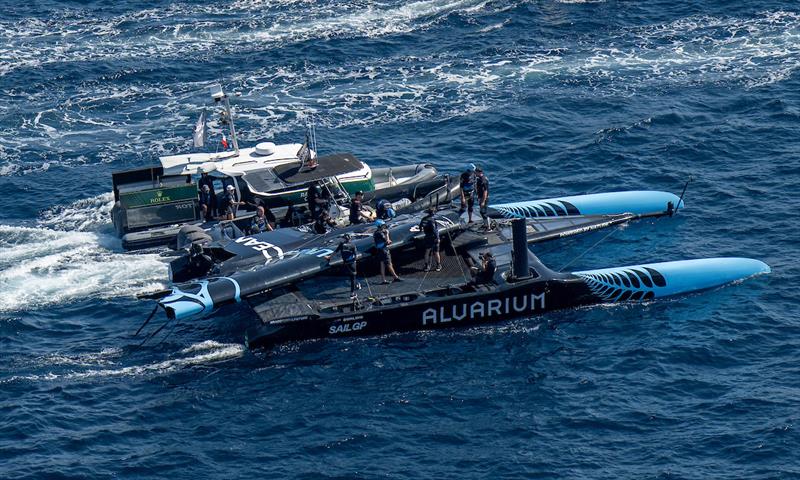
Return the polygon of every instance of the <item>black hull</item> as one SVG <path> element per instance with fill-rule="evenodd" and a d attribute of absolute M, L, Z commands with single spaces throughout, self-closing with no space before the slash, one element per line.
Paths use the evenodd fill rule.
<path fill-rule="evenodd" d="M 479 287 L 477 291 L 441 296 L 422 297 L 409 301 L 410 297 L 398 296 L 391 305 L 369 308 L 361 310 L 283 319 L 264 323 L 246 330 L 246 342 L 250 348 L 268 348 L 282 343 L 305 340 L 344 337 L 384 335 L 388 333 L 429 330 L 472 326 L 499 322 L 515 318 L 535 316 L 553 310 L 602 303 L 602 299 L 594 295 L 581 279 L 568 275 L 561 278 L 527 280 L 492 288 Z"/>

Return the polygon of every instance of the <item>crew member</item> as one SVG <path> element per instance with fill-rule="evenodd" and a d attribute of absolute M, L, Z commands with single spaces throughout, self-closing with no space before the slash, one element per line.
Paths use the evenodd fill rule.
<path fill-rule="evenodd" d="M 228 185 L 226 188 L 226 194 L 222 196 L 221 208 L 223 216 L 225 220 L 233 220 L 236 216 L 239 206 L 246 204 L 238 200 L 234 185 Z"/>
<path fill-rule="evenodd" d="M 253 217 L 250 224 L 249 233 L 252 234 L 256 234 L 274 230 L 273 226 L 274 222 L 270 222 L 270 221 L 266 214 L 265 208 L 262 206 L 258 206 L 256 209 L 256 213 Z M 273 217 L 274 220 L 274 214 Z"/>
<path fill-rule="evenodd" d="M 360 284 L 356 281 L 357 273 L 356 261 L 357 259 L 357 250 L 354 244 L 352 243 L 350 234 L 346 233 L 342 236 L 342 241 L 337 247 L 332 254 L 325 257 L 328 262 L 334 253 L 341 252 L 343 264 L 350 278 L 350 282 L 351 298 L 356 298 L 356 290 L 361 288 Z"/>
<path fill-rule="evenodd" d="M 200 189 L 199 198 L 199 203 L 202 217 L 207 221 L 213 220 L 216 207 L 216 200 L 212 193 L 213 192 L 210 188 L 208 184 L 203 184 Z"/>
<path fill-rule="evenodd" d="M 385 199 L 379 199 L 376 204 L 376 218 L 383 220 L 388 220 L 394 218 L 396 215 L 396 213 L 391 202 Z"/>
<path fill-rule="evenodd" d="M 335 221 L 331 219 L 330 214 L 326 211 L 322 211 L 317 217 L 314 222 L 312 227 L 314 232 L 318 234 L 323 234 L 327 233 L 329 228 L 334 228 L 336 225 Z"/>
<path fill-rule="evenodd" d="M 203 186 L 207 186 L 212 200 L 210 206 L 211 210 L 209 213 L 212 217 L 217 214 L 218 204 L 215 189 L 214 191 L 213 178 L 206 172 L 201 170 L 201 177 L 198 183 L 201 193 L 203 190 Z"/>
<path fill-rule="evenodd" d="M 424 271 L 429 271 L 434 256 L 436 259 L 435 271 L 441 271 L 442 267 L 441 263 L 439 231 L 437 223 L 434 216 L 435 212 L 435 208 L 428 208 L 425 215 L 422 219 L 419 226 L 421 231 L 425 234 L 424 240 L 425 250 L 425 262 Z"/>
<path fill-rule="evenodd" d="M 481 167 L 477 167 L 475 170 L 476 177 L 475 186 L 475 191 L 479 204 L 479 212 L 483 220 L 486 231 L 491 231 L 491 225 L 487 214 L 488 210 L 489 186 L 489 179 L 485 176 Z"/>
<path fill-rule="evenodd" d="M 389 235 L 388 228 L 383 220 L 379 219 L 375 221 L 377 229 L 373 235 L 374 244 L 378 254 L 378 258 L 380 262 L 380 269 L 383 284 L 388 284 L 385 274 L 387 270 L 393 277 L 393 281 L 402 281 L 393 268 L 389 246 L 392 242 Z"/>
<path fill-rule="evenodd" d="M 355 192 L 354 196 L 351 200 L 349 216 L 349 220 L 351 225 L 364 223 L 370 220 L 370 218 L 368 214 L 362 210 L 363 204 L 363 192 L 359 190 L 360 191 Z"/>
<path fill-rule="evenodd" d="M 496 262 L 493 255 L 489 250 L 480 255 L 481 261 L 480 267 L 473 267 L 473 273 L 476 275 L 471 283 L 475 286 L 493 282 L 493 280 L 496 270 Z"/>
<path fill-rule="evenodd" d="M 308 211 L 311 215 L 311 220 L 316 220 L 320 213 L 328 210 L 328 201 L 323 194 L 319 182 L 315 182 L 308 186 L 307 201 L 308 199 Z"/>
<path fill-rule="evenodd" d="M 474 203 L 475 177 L 475 173 L 476 168 L 474 164 L 470 163 L 466 167 L 465 171 L 460 175 L 460 194 L 461 206 L 458 214 L 463 214 L 466 210 L 468 213 L 468 223 L 472 223 L 472 218 Z"/>

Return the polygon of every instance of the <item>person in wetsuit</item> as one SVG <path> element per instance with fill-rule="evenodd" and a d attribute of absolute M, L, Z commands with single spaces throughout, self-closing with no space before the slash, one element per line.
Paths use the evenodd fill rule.
<path fill-rule="evenodd" d="M 377 228 L 373 235 L 374 244 L 377 251 L 377 255 L 380 262 L 380 269 L 383 284 L 388 284 L 385 274 L 387 270 L 393 277 L 393 281 L 401 281 L 401 279 L 396 273 L 393 267 L 389 246 L 392 242 L 389 235 L 388 228 L 384 221 L 379 219 L 374 222 Z"/>
<path fill-rule="evenodd" d="M 425 234 L 424 240 L 425 250 L 426 248 L 424 272 L 430 270 L 433 257 L 437 258 L 436 259 L 435 271 L 441 271 L 442 268 L 440 252 L 440 242 L 438 225 L 435 219 L 435 210 L 432 208 L 428 208 L 425 215 L 421 220 L 419 227 L 421 231 Z"/>
<path fill-rule="evenodd" d="M 213 183 L 213 179 L 206 171 L 201 172 L 201 177 L 198 182 L 198 186 L 202 194 L 203 186 L 207 186 L 210 194 L 211 200 L 209 204 L 210 208 L 208 215 L 212 217 L 217 214 L 218 203 L 216 194 Z"/>
<path fill-rule="evenodd" d="M 494 277 L 496 270 L 496 262 L 493 255 L 489 250 L 480 255 L 481 261 L 481 266 L 475 269 L 475 276 L 471 283 L 472 285 L 476 286 L 493 282 Z"/>
<path fill-rule="evenodd" d="M 342 242 L 337 247 L 332 254 L 325 257 L 327 261 L 331 260 L 333 254 L 340 252 L 344 267 L 350 278 L 351 299 L 356 297 L 356 290 L 361 288 L 360 284 L 357 281 L 357 268 L 356 264 L 357 256 L 357 250 L 354 244 L 352 243 L 350 234 L 344 233 Z"/>
<path fill-rule="evenodd" d="M 460 177 L 460 195 L 461 205 L 459 210 L 459 214 L 463 214 L 466 210 L 468 213 L 468 223 L 472 223 L 472 217 L 474 205 L 475 175 L 475 165 L 471 163 L 466 166 L 465 170 Z"/>
<path fill-rule="evenodd" d="M 364 223 L 370 219 L 367 213 L 362 210 L 363 204 L 363 192 L 359 190 L 355 193 L 353 198 L 351 199 L 349 215 L 349 220 L 351 225 Z"/>
<path fill-rule="evenodd" d="M 479 204 L 479 211 L 484 223 L 484 227 L 487 231 L 491 231 L 491 225 L 487 214 L 488 212 L 489 184 L 489 180 L 485 175 L 481 167 L 477 167 L 475 170 L 476 179 L 475 180 L 475 191 Z"/>
<path fill-rule="evenodd" d="M 209 186 L 207 184 L 203 184 L 200 188 L 199 199 L 199 205 L 201 210 L 201 214 L 205 221 L 209 221 L 213 220 L 216 209 L 216 201 Z"/>
<path fill-rule="evenodd" d="M 327 233 L 329 228 L 333 228 L 337 225 L 331 218 L 327 211 L 322 211 L 317 217 L 314 222 L 312 226 L 314 233 L 319 234 L 323 234 Z"/>
<path fill-rule="evenodd" d="M 396 213 L 391 202 L 385 199 L 379 199 L 376 204 L 376 218 L 383 220 L 388 220 L 394 218 L 396 215 Z"/>
<path fill-rule="evenodd" d="M 316 220 L 323 211 L 327 212 L 329 205 L 329 195 L 325 195 L 328 192 L 324 192 L 320 182 L 315 182 L 309 186 L 307 193 L 308 210 L 312 220 Z"/>

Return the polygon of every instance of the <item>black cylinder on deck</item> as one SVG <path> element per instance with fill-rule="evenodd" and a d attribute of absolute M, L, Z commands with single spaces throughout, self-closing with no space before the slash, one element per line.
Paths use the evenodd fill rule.
<path fill-rule="evenodd" d="M 512 276 L 517 279 L 524 278 L 528 278 L 530 275 L 528 258 L 527 241 L 526 223 L 524 218 L 518 218 L 511 221 L 512 229 L 512 243 L 513 253 Z"/>

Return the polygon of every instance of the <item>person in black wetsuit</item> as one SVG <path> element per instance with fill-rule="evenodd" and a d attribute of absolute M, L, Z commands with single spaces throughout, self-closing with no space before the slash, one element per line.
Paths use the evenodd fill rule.
<path fill-rule="evenodd" d="M 351 299 L 356 297 L 356 290 L 361 288 L 360 284 L 357 281 L 357 268 L 356 264 L 357 256 L 357 249 L 351 241 L 351 235 L 346 233 L 342 236 L 343 240 L 337 247 L 332 254 L 325 257 L 327 261 L 331 260 L 333 254 L 340 252 L 344 267 L 350 278 Z"/>
<path fill-rule="evenodd" d="M 471 163 L 466 166 L 466 170 L 460 175 L 460 195 L 461 205 L 459 210 L 459 214 L 463 214 L 466 210 L 468 213 L 468 223 L 472 223 L 472 217 L 474 205 L 475 173 L 476 166 Z"/>
<path fill-rule="evenodd" d="M 201 214 L 204 220 L 209 221 L 213 220 L 216 209 L 216 202 L 211 190 L 207 184 L 203 184 L 200 188 L 199 199 L 199 205 L 201 210 Z"/>
<path fill-rule="evenodd" d="M 364 223 L 370 220 L 369 216 L 362 210 L 363 204 L 363 191 L 357 191 L 351 200 L 349 216 L 349 220 L 351 225 Z"/>
<path fill-rule="evenodd" d="M 322 187 L 320 185 L 318 181 L 309 186 L 307 193 L 308 210 L 312 220 L 316 220 L 322 211 L 327 211 L 327 202 L 323 195 Z"/>
<path fill-rule="evenodd" d="M 426 251 L 425 254 L 425 262 L 424 271 L 430 271 L 433 256 L 436 260 L 435 272 L 441 271 L 442 267 L 441 261 L 439 231 L 435 218 L 435 210 L 432 208 L 428 208 L 425 215 L 422 219 L 419 226 L 421 231 L 425 233 L 424 243 Z"/>
<path fill-rule="evenodd" d="M 334 228 L 336 225 L 334 221 L 331 218 L 327 211 L 322 211 L 317 217 L 314 222 L 312 227 L 314 232 L 318 234 L 323 234 L 327 233 L 329 228 Z"/>
<path fill-rule="evenodd" d="M 474 286 L 476 286 L 493 282 L 494 277 L 496 270 L 496 262 L 491 252 L 487 251 L 480 255 L 481 261 L 481 267 L 473 267 L 475 275 L 474 279 L 470 283 Z"/>
<path fill-rule="evenodd" d="M 378 258 L 381 263 L 380 270 L 381 270 L 382 284 L 388 284 L 385 274 L 387 270 L 393 277 L 393 281 L 402 281 L 393 268 L 389 246 L 392 242 L 386 225 L 384 221 L 380 219 L 377 219 L 374 224 L 378 227 L 373 236 L 373 238 Z"/>
<path fill-rule="evenodd" d="M 202 171 L 200 180 L 198 182 L 198 186 L 201 192 L 203 191 L 203 186 L 208 186 L 211 198 L 211 210 L 208 214 L 212 217 L 217 214 L 218 203 L 215 190 L 214 191 L 213 178 L 206 173 L 208 172 Z"/>
<path fill-rule="evenodd" d="M 477 167 L 475 171 L 476 176 L 475 187 L 475 192 L 479 205 L 479 212 L 483 220 L 486 231 L 491 231 L 491 225 L 487 214 L 488 210 L 489 186 L 489 180 L 485 175 L 481 167 Z"/>

